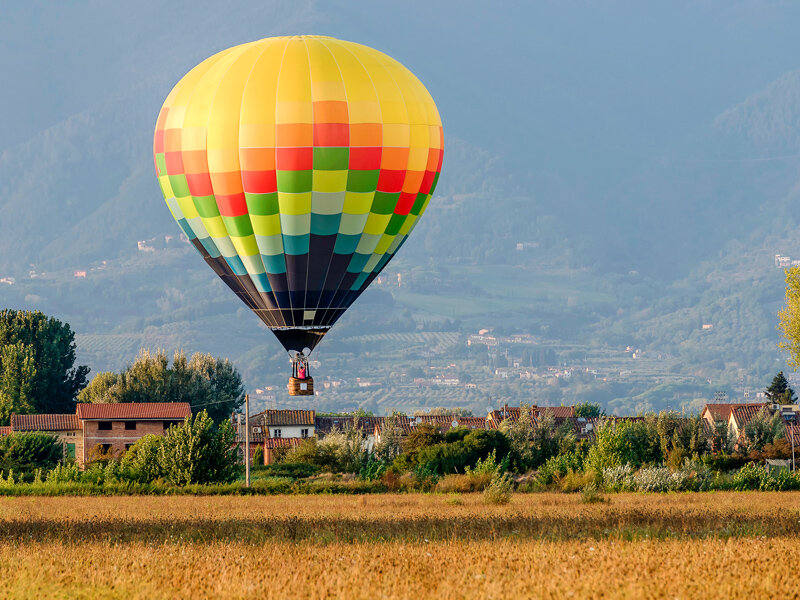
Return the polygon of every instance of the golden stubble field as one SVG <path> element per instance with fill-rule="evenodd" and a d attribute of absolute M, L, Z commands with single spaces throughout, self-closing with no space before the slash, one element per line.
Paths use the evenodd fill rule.
<path fill-rule="evenodd" d="M 486 506 L 481 495 L 448 496 L 426 495 L 235 497 L 34 497 L 0 498 L 0 598 L 415 598 L 683 598 L 800 597 L 800 587 L 794 574 L 800 546 L 800 493 L 709 493 L 705 494 L 611 495 L 609 504 L 582 505 L 579 495 L 551 494 L 516 495 L 509 506 Z"/>

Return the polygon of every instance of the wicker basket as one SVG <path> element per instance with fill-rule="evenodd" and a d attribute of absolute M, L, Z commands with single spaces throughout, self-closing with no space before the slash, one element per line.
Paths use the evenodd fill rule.
<path fill-rule="evenodd" d="M 314 395 L 313 377 L 308 377 L 302 380 L 294 377 L 289 377 L 288 387 L 289 395 L 293 396 L 310 395 Z"/>

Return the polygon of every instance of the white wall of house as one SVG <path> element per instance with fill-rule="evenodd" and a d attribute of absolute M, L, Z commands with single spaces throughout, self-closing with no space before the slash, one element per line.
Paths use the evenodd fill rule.
<path fill-rule="evenodd" d="M 270 437 L 275 438 L 293 438 L 312 437 L 314 434 L 314 425 L 271 425 L 268 426 Z"/>

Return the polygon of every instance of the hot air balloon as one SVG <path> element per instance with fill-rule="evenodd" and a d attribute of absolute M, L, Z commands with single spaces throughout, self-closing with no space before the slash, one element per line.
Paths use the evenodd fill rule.
<path fill-rule="evenodd" d="M 182 230 L 215 273 L 271 330 L 290 355 L 293 370 L 289 386 L 291 394 L 313 394 L 313 382 L 308 371 L 308 354 L 397 252 L 428 205 L 439 176 L 443 155 L 443 132 L 437 108 L 425 87 L 407 68 L 384 53 L 359 44 L 321 36 L 272 37 L 230 48 L 211 56 L 186 74 L 171 91 L 159 112 L 154 137 L 155 168 L 166 203 Z"/>

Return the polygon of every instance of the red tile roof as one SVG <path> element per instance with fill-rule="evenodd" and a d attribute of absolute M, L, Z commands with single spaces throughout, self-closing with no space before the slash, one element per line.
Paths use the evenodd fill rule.
<path fill-rule="evenodd" d="M 10 434 L 12 430 L 10 426 L 0 426 L 0 436 L 4 436 Z"/>
<path fill-rule="evenodd" d="M 747 404 L 733 407 L 731 412 L 737 427 L 741 429 L 745 426 L 760 412 L 766 408 L 766 404 L 758 403 L 760 404 Z"/>
<path fill-rule="evenodd" d="M 791 448 L 793 443 L 795 449 L 798 454 L 800 454 L 800 424 L 796 424 L 786 423 L 786 438 Z"/>
<path fill-rule="evenodd" d="M 107 403 L 103 404 L 97 403 L 78 403 L 77 408 L 77 418 L 81 420 L 182 420 L 191 414 L 190 403 L 184 402 L 177 403 Z"/>
<path fill-rule="evenodd" d="M 268 438 L 263 441 L 265 449 L 286 448 L 296 447 L 305 439 L 295 437 L 293 438 Z"/>
<path fill-rule="evenodd" d="M 713 420 L 717 420 L 728 421 L 733 410 L 740 407 L 751 406 L 756 406 L 763 407 L 766 405 L 761 403 L 757 404 L 749 403 L 713 403 L 709 404 L 706 404 L 703 413 L 707 411 Z"/>
<path fill-rule="evenodd" d="M 75 414 L 21 414 L 23 415 L 11 414 L 11 429 L 14 431 L 60 431 L 81 430 L 80 422 Z"/>
<path fill-rule="evenodd" d="M 538 413 L 541 414 L 546 412 L 552 414 L 555 418 L 560 419 L 567 418 L 575 416 L 575 411 L 573 406 L 542 406 L 538 408 Z"/>
<path fill-rule="evenodd" d="M 282 425 L 315 425 L 315 411 L 311 410 L 267 410 L 250 417 L 251 424 L 271 426 Z"/>

